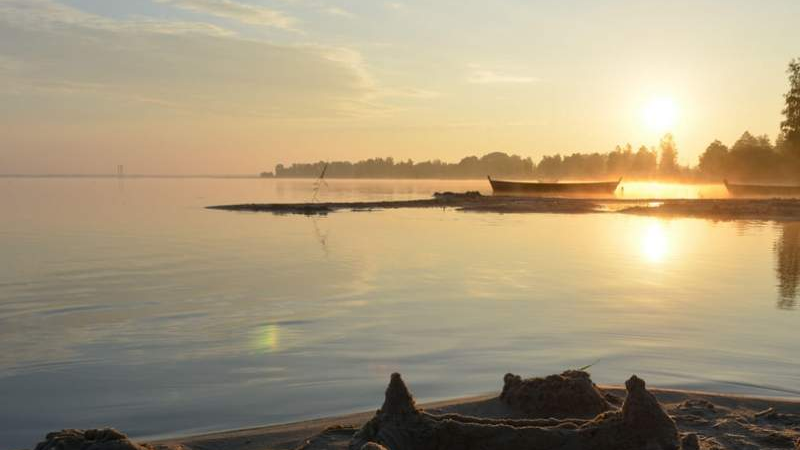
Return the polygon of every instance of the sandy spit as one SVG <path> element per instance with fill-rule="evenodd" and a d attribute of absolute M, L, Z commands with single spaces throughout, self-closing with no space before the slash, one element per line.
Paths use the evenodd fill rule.
<path fill-rule="evenodd" d="M 241 204 L 210 206 L 209 209 L 244 212 L 266 212 L 275 214 L 324 215 L 340 211 L 365 211 L 413 208 L 431 208 L 452 209 L 468 212 L 501 213 L 549 213 L 572 214 L 599 213 L 619 213 L 666 217 L 690 217 L 717 220 L 800 220 L 800 199 L 757 199 L 640 199 L 630 200 L 611 198 L 555 198 L 499 196 L 483 196 L 476 192 L 462 193 L 443 193 L 427 199 L 395 201 L 274 204 Z"/>

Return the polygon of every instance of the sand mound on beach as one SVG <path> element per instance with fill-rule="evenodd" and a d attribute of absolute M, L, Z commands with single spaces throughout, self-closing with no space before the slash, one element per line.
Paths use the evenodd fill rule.
<path fill-rule="evenodd" d="M 126 435 L 112 428 L 107 428 L 103 429 L 90 429 L 86 430 L 68 429 L 47 434 L 45 440 L 36 445 L 35 450 L 152 450 L 153 447 L 136 444 L 130 441 Z"/>
<path fill-rule="evenodd" d="M 592 418 L 601 413 L 612 410 L 613 406 L 606 400 L 605 395 L 591 380 L 590 376 L 586 371 L 570 370 L 558 375 L 551 375 L 544 378 L 536 378 L 522 379 L 519 375 L 506 374 L 500 399 L 514 409 L 523 413 L 528 417 L 535 418 Z"/>
<path fill-rule="evenodd" d="M 584 402 L 584 397 L 603 400 L 599 392 L 590 393 L 580 387 L 593 386 L 587 374 L 581 372 L 531 381 L 528 385 L 529 389 L 521 389 L 526 384 L 517 377 L 507 375 L 503 394 L 510 399 L 517 390 L 530 394 L 545 385 L 552 385 L 569 400 L 574 395 L 581 400 L 574 402 L 582 408 L 588 405 L 605 410 L 591 420 L 573 419 L 486 419 L 455 414 L 433 415 L 416 408 L 414 401 L 400 375 L 394 373 L 386 391 L 384 404 L 374 417 L 361 428 L 350 443 L 349 450 L 359 450 L 371 443 L 382 445 L 392 450 L 447 450 L 451 449 L 538 450 L 681 450 L 681 441 L 675 424 L 653 395 L 646 390 L 644 381 L 633 375 L 626 383 L 627 396 L 621 410 L 612 412 L 606 402 Z M 556 401 L 557 394 L 546 402 L 537 398 L 533 405 L 551 406 L 550 400 Z"/>

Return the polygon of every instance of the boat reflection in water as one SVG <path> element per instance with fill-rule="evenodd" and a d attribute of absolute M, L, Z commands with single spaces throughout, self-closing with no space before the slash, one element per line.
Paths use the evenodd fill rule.
<path fill-rule="evenodd" d="M 776 270 L 778 278 L 779 301 L 778 306 L 783 309 L 791 309 L 797 307 L 798 287 L 800 283 L 800 222 L 789 222 L 782 224 L 781 236 L 776 240 L 774 248 L 776 263 Z"/>

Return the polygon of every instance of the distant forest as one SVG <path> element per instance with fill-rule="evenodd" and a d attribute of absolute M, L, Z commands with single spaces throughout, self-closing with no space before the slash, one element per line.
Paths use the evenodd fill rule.
<path fill-rule="evenodd" d="M 355 162 L 337 161 L 333 162 L 295 163 L 288 167 L 278 163 L 274 172 L 263 172 L 261 177 L 296 178 L 318 178 L 326 166 L 325 178 L 419 178 L 466 179 L 487 177 L 549 180 L 619 178 L 648 180 L 717 181 L 726 178 L 730 180 L 800 182 L 800 60 L 793 60 L 788 64 L 789 89 L 785 96 L 785 107 L 782 112 L 785 118 L 780 125 L 780 132 L 774 144 L 767 135 L 753 136 L 747 131 L 729 147 L 717 140 L 708 145 L 695 166 L 682 166 L 677 163 L 678 149 L 672 135 L 665 135 L 657 147 L 640 146 L 636 151 L 630 144 L 619 146 L 607 153 L 575 153 L 568 155 L 544 156 L 537 164 L 530 158 L 498 152 L 489 153 L 481 157 L 469 156 L 456 163 L 449 163 L 438 160 L 420 162 L 396 161 L 392 158 L 375 158 Z"/>

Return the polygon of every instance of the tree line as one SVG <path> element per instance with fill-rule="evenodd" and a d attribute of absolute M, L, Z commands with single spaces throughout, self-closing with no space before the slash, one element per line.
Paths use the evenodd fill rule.
<path fill-rule="evenodd" d="M 494 152 L 480 157 L 472 156 L 464 158 L 459 163 L 449 163 L 436 160 L 416 163 L 410 160 L 395 162 L 393 158 L 376 158 L 359 161 L 354 163 L 345 161 L 306 163 L 296 163 L 286 167 L 280 163 L 276 166 L 274 176 L 281 178 L 297 178 L 318 177 L 326 166 L 325 178 L 481 178 L 489 174 L 500 177 L 533 178 L 535 165 L 531 158 L 523 158 L 517 155 L 509 155 L 499 152 Z"/>
<path fill-rule="evenodd" d="M 636 150 L 629 144 L 621 145 L 609 152 L 559 154 L 544 157 L 536 164 L 532 159 L 500 152 L 489 153 L 481 157 L 468 156 L 455 163 L 449 163 L 436 160 L 422 162 L 396 161 L 392 158 L 375 158 L 354 162 L 345 161 L 306 163 L 296 163 L 289 166 L 278 164 L 273 172 L 263 172 L 263 177 L 296 178 L 318 178 L 326 166 L 325 178 L 481 178 L 489 175 L 499 178 L 536 179 L 545 180 L 619 178 L 650 180 L 715 181 L 725 178 L 736 181 L 800 182 L 800 60 L 793 59 L 788 65 L 789 89 L 785 96 L 784 119 L 781 123 L 778 137 L 773 144 L 767 135 L 755 136 L 746 131 L 729 147 L 718 140 L 713 141 L 700 156 L 697 165 L 693 167 L 679 165 L 677 144 L 671 134 L 665 134 L 657 147 L 640 146 Z"/>
<path fill-rule="evenodd" d="M 682 176 L 688 169 L 677 165 L 677 151 L 672 135 L 665 135 L 658 149 L 641 146 L 635 152 L 630 144 L 619 146 L 609 153 L 575 153 L 568 155 L 544 156 L 537 165 L 532 159 L 500 152 L 493 152 L 480 157 L 474 156 L 465 157 L 455 164 L 435 160 L 416 163 L 410 160 L 396 162 L 391 158 L 374 158 L 356 162 L 338 161 L 333 162 L 297 163 L 287 167 L 281 164 L 276 165 L 274 174 L 262 174 L 282 178 L 317 178 L 326 166 L 325 178 L 438 178 L 465 179 L 482 178 L 488 175 L 499 178 L 536 179 L 552 180 L 567 179 L 594 179 L 602 177 L 648 179 Z"/>

